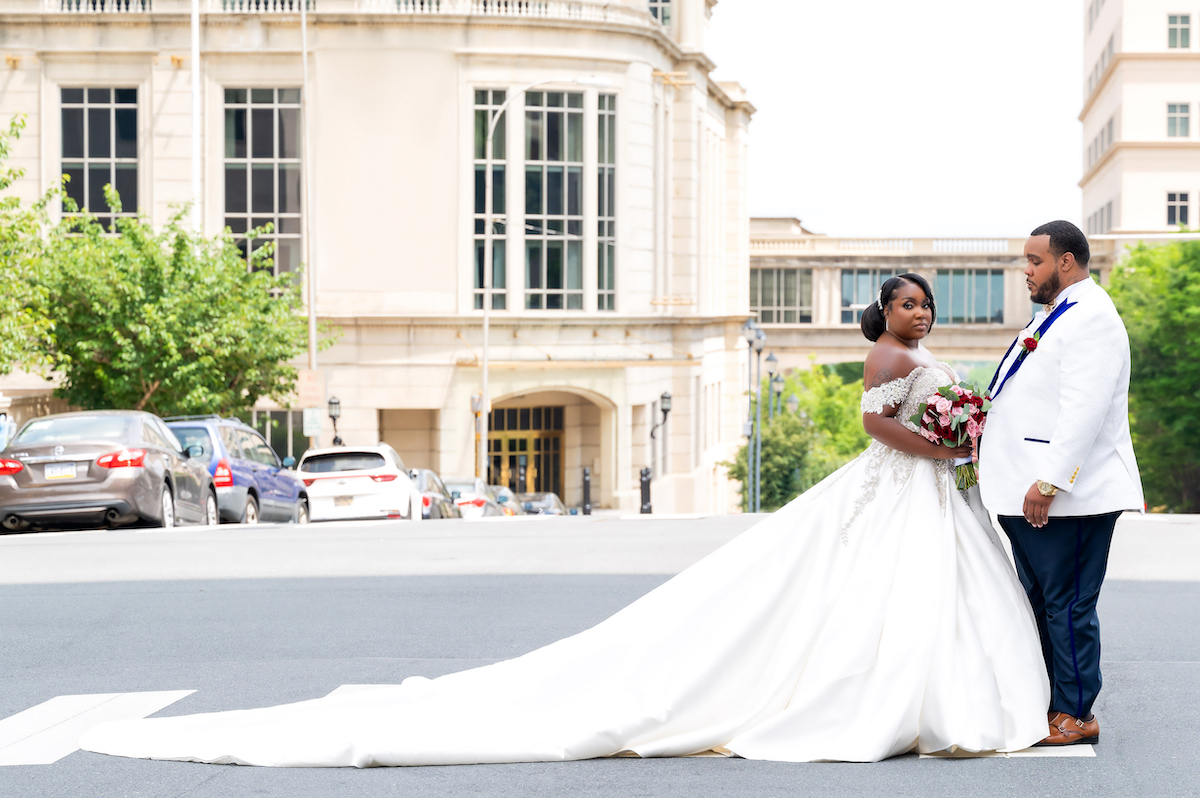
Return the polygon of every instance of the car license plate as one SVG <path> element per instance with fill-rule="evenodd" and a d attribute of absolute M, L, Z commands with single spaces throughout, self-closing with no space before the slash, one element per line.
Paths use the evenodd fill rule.
<path fill-rule="evenodd" d="M 45 478 L 48 480 L 65 479 L 72 479 L 76 477 L 76 465 L 73 461 L 69 463 L 53 463 L 45 465 Z"/>
<path fill-rule="evenodd" d="M 353 504 L 354 496 L 334 496 L 334 504 L 336 507 L 349 506 Z"/>

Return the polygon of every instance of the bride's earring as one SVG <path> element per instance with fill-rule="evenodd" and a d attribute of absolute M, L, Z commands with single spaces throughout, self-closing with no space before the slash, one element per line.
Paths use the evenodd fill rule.
<path fill-rule="evenodd" d="M 885 330 L 889 332 L 890 332 L 890 322 L 889 318 L 885 316 Z"/>

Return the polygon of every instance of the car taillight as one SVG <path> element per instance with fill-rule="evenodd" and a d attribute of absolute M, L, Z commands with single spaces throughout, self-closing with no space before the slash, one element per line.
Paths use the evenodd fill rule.
<path fill-rule="evenodd" d="M 96 462 L 99 467 L 106 468 L 143 467 L 147 451 L 140 449 L 125 449 L 118 452 L 111 453 L 101 456 Z"/>
<path fill-rule="evenodd" d="M 512 516 L 517 515 L 514 509 L 506 505 L 502 505 L 502 509 L 505 515 Z"/>
<path fill-rule="evenodd" d="M 13 475 L 18 473 L 23 470 L 24 466 L 22 462 L 14 460 L 4 459 L 0 459 L 0 475 Z"/>
<path fill-rule="evenodd" d="M 398 476 L 394 474 L 382 474 L 380 475 L 372 475 L 371 478 L 374 481 L 378 483 L 394 481 Z"/>
<path fill-rule="evenodd" d="M 234 483 L 230 463 L 222 457 L 218 462 L 213 473 L 213 485 L 218 488 L 225 487 L 232 487 Z"/>
<path fill-rule="evenodd" d="M 486 499 L 477 497 L 469 502 L 472 506 L 483 508 L 487 503 Z"/>
<path fill-rule="evenodd" d="M 423 506 L 427 508 L 431 506 L 431 501 L 430 497 L 426 495 L 427 496 L 423 496 Z"/>
<path fill-rule="evenodd" d="M 302 478 L 304 483 L 306 487 L 311 485 L 315 482 L 317 478 L 313 477 L 314 478 Z"/>

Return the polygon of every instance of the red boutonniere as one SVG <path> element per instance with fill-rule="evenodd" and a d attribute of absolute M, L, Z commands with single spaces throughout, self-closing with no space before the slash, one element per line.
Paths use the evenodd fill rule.
<path fill-rule="evenodd" d="M 1025 338 L 1022 343 L 1022 353 L 1025 355 L 1036 350 L 1041 333 L 1035 332 L 1033 336 Z"/>

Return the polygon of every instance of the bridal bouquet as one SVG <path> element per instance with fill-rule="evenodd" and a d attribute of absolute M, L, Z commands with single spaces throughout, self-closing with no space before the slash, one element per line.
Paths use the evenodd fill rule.
<path fill-rule="evenodd" d="M 943 387 L 920 404 L 917 411 L 909 420 L 918 427 L 918 433 L 931 442 L 953 448 L 975 442 L 982 433 L 991 402 L 977 387 L 965 382 Z M 959 490 L 965 490 L 978 484 L 978 472 L 971 458 L 955 459 L 955 481 Z"/>

